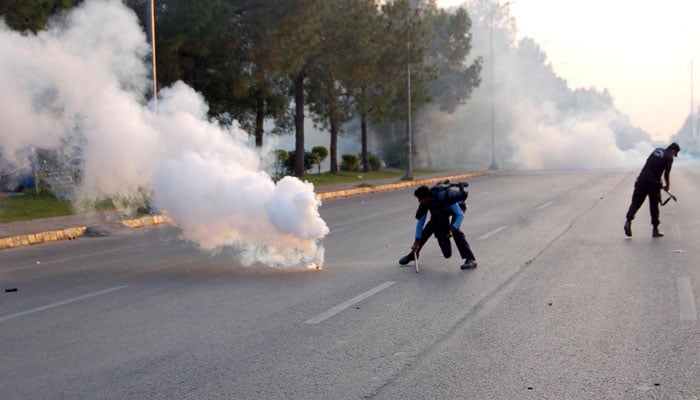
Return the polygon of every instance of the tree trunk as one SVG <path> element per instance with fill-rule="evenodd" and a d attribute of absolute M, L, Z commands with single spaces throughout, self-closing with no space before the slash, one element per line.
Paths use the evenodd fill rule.
<path fill-rule="evenodd" d="M 362 154 L 363 172 L 370 172 L 370 168 L 368 156 L 368 147 L 367 126 L 366 115 L 363 113 L 361 116 L 361 134 L 362 150 Z"/>
<path fill-rule="evenodd" d="M 331 118 L 330 131 L 331 138 L 330 145 L 330 157 L 331 155 L 330 164 L 330 173 L 339 173 L 338 160 L 338 130 L 336 122 Z"/>
<path fill-rule="evenodd" d="M 305 146 L 304 145 L 304 104 L 305 100 L 304 93 L 304 83 L 306 76 L 305 70 L 296 75 L 294 82 L 295 112 L 295 137 L 296 141 L 295 150 L 295 165 L 294 172 L 296 176 L 301 177 L 305 174 L 304 161 Z"/>
<path fill-rule="evenodd" d="M 265 110 L 265 103 L 263 95 L 261 91 L 258 95 L 256 100 L 257 104 L 255 128 L 255 146 L 260 149 L 263 145 L 263 135 L 264 131 L 263 129 Z"/>
<path fill-rule="evenodd" d="M 329 82 L 327 86 L 328 90 L 329 108 L 330 136 L 330 173 L 339 173 L 338 162 L 338 149 L 337 147 L 338 137 L 337 110 L 337 106 L 335 98 L 333 94 L 333 83 Z"/>

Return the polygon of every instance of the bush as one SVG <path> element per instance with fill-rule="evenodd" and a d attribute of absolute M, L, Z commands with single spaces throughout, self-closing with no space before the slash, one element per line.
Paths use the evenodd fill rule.
<path fill-rule="evenodd" d="M 406 148 L 406 143 L 405 139 L 398 139 L 384 146 L 382 153 L 384 157 L 387 167 L 396 168 L 402 168 L 406 167 L 407 163 Z"/>
<path fill-rule="evenodd" d="M 295 169 L 295 157 L 296 151 L 288 151 L 288 159 L 284 160 L 284 164 L 288 174 L 293 174 Z M 314 163 L 314 155 L 310 152 L 304 152 L 304 170 L 307 171 L 313 167 Z"/>
<path fill-rule="evenodd" d="M 381 158 L 377 155 L 373 154 L 369 154 L 368 159 L 369 164 L 370 166 L 370 170 L 374 172 L 379 171 L 381 168 L 381 162 L 382 164 Z"/>
<path fill-rule="evenodd" d="M 342 162 L 340 168 L 343 171 L 351 172 L 352 171 L 356 171 L 359 169 L 360 161 L 360 157 L 356 154 L 342 154 Z"/>

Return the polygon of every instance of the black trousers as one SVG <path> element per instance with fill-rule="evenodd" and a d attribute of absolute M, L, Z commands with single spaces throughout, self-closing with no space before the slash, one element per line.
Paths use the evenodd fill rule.
<path fill-rule="evenodd" d="M 452 249 L 449 235 L 441 230 L 437 234 L 435 231 L 435 226 L 429 222 L 423 229 L 420 241 L 420 246 L 417 252 L 418 254 L 431 235 L 435 235 L 444 257 L 446 258 L 450 258 L 452 254 Z M 475 260 L 475 257 L 469 245 L 463 232 L 460 230 L 450 226 L 451 233 L 461 257 L 466 260 Z"/>
<path fill-rule="evenodd" d="M 657 226 L 659 225 L 659 207 L 661 194 L 660 193 L 661 190 L 660 183 L 656 182 L 638 179 L 635 184 L 634 190 L 631 203 L 627 212 L 626 218 L 629 220 L 633 220 L 637 211 L 638 211 L 647 197 L 649 198 L 649 206 L 652 225 Z"/>

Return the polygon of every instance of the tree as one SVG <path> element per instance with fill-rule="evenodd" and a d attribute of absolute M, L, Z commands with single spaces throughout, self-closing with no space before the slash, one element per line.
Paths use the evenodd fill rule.
<path fill-rule="evenodd" d="M 288 80 L 279 71 L 279 57 L 275 56 L 276 49 L 274 41 L 270 39 L 268 33 L 275 20 L 269 16 L 277 6 L 274 1 L 246 0 L 210 0 L 195 2 L 184 0 L 159 0 L 156 9 L 158 44 L 157 48 L 158 74 L 159 84 L 165 86 L 181 80 L 203 94 L 209 106 L 209 116 L 227 125 L 236 120 L 242 129 L 254 136 L 257 147 L 263 147 L 263 124 L 266 119 L 274 119 L 277 132 L 289 130 L 287 110 L 289 101 Z M 128 0 L 129 6 L 133 8 L 143 21 L 145 0 Z"/>
<path fill-rule="evenodd" d="M 240 57 L 232 57 L 241 46 L 241 42 L 237 33 L 239 29 L 232 5 L 227 0 L 210 0 L 195 2 L 184 0 L 169 0 L 156 9 L 157 63 L 159 85 L 166 86 L 181 80 L 203 94 L 209 105 L 210 116 L 218 116 L 228 111 L 229 102 L 226 90 L 233 82 L 242 79 L 243 62 Z"/>
<path fill-rule="evenodd" d="M 361 136 L 361 160 L 364 172 L 371 170 L 368 145 L 368 125 L 369 121 L 384 122 L 393 117 L 398 121 L 401 117 L 394 113 L 396 103 L 391 100 L 400 96 L 405 85 L 405 73 L 408 60 L 407 38 L 419 36 L 420 24 L 410 24 L 410 4 L 406 2 L 401 3 L 385 4 L 378 13 L 374 1 L 363 2 L 362 7 L 374 9 L 375 13 L 366 12 L 367 19 L 354 22 L 358 29 L 352 33 L 355 38 L 353 52 L 355 56 L 346 62 L 349 72 L 349 76 L 347 84 L 352 95 L 355 116 L 359 117 Z"/>
<path fill-rule="evenodd" d="M 396 123 L 402 121 L 407 124 L 407 106 L 410 95 L 411 114 L 431 101 L 426 82 L 434 77 L 434 69 L 424 64 L 425 55 L 427 51 L 425 39 L 426 34 L 421 15 L 420 8 L 412 9 L 410 0 L 397 0 L 382 5 L 382 17 L 386 32 L 387 44 L 384 57 L 389 57 L 398 68 L 397 73 L 388 75 L 389 81 L 382 85 L 388 92 L 388 102 L 373 112 L 374 122 L 384 123 L 390 130 L 386 136 L 393 137 L 396 130 Z M 406 90 L 407 74 L 410 70 L 410 93 Z M 410 147 L 416 150 L 416 145 Z"/>
<path fill-rule="evenodd" d="M 277 0 L 277 6 L 271 12 L 271 17 L 275 22 L 269 36 L 277 46 L 276 60 L 280 60 L 280 71 L 290 77 L 291 85 L 294 101 L 295 153 L 295 164 L 294 173 L 298 176 L 303 176 L 305 172 L 304 163 L 304 113 L 306 89 L 306 81 L 311 68 L 321 55 L 323 37 L 320 33 L 324 18 L 328 16 L 329 7 L 325 0 L 299 0 L 292 2 L 281 0 Z"/>
<path fill-rule="evenodd" d="M 290 101 L 288 77 L 283 69 L 286 53 L 280 50 L 274 36 L 276 21 L 274 11 L 279 5 L 274 1 L 238 0 L 236 4 L 236 14 L 239 18 L 240 28 L 238 32 L 242 44 L 238 50 L 239 54 L 230 54 L 244 58 L 242 72 L 237 79 L 232 80 L 228 92 L 233 100 L 230 115 L 239 122 L 242 128 L 255 136 L 256 147 L 262 147 L 263 142 L 264 124 L 265 119 L 273 119 L 275 123 L 274 132 L 286 132 L 291 130 L 291 118 L 287 111 Z"/>
<path fill-rule="evenodd" d="M 471 95 L 473 91 L 480 83 L 480 74 L 482 61 L 480 57 L 469 65 L 464 64 L 471 49 L 471 22 L 465 10 L 461 8 L 453 13 L 447 13 L 444 9 L 426 8 L 423 18 L 427 28 L 428 52 L 425 63 L 435 68 L 435 78 L 427 84 L 432 98 L 436 101 L 442 111 L 454 112 L 458 105 L 463 104 Z"/>
<path fill-rule="evenodd" d="M 330 131 L 330 173 L 338 173 L 338 136 L 342 125 L 352 119 L 348 87 L 353 65 L 352 61 L 357 55 L 358 50 L 363 44 L 358 45 L 359 38 L 355 35 L 363 30 L 376 12 L 376 7 L 366 7 L 367 4 L 373 5 L 373 1 L 358 0 L 350 2 L 342 0 L 334 0 L 328 4 L 332 7 L 328 17 L 324 19 L 322 56 L 315 64 L 311 70 L 309 88 L 309 107 L 314 117 L 314 122 L 319 126 Z"/>
<path fill-rule="evenodd" d="M 45 28 L 48 18 L 61 11 L 73 7 L 81 1 L 79 0 L 0 0 L 0 16 L 4 17 L 7 24 L 10 28 L 20 31 L 30 31 L 35 33 Z"/>

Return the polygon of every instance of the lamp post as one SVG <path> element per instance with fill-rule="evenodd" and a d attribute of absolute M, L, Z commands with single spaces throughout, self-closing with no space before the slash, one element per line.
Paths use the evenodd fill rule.
<path fill-rule="evenodd" d="M 407 158 L 406 173 L 402 180 L 413 180 L 414 178 L 412 162 L 412 133 L 411 120 L 412 116 L 411 109 L 411 77 L 410 79 L 411 71 L 410 62 L 407 62 L 406 72 L 407 76 L 406 81 L 406 94 L 407 98 L 406 103 L 407 103 L 406 114 L 406 126 L 407 148 Z"/>
<path fill-rule="evenodd" d="M 502 8 L 514 3 L 514 2 L 507 2 L 497 6 L 492 6 L 489 15 L 489 38 L 490 60 L 490 86 L 491 96 L 490 100 L 491 118 L 491 133 L 492 155 L 491 165 L 488 169 L 493 170 L 499 169 L 496 162 L 495 125 L 494 93 L 494 74 L 495 76 L 494 67 L 493 36 L 493 15 L 495 10 L 499 10 Z"/>
<path fill-rule="evenodd" d="M 490 100 L 491 122 L 491 133 L 492 155 L 492 160 L 489 169 L 494 171 L 498 168 L 496 163 L 495 156 L 496 149 L 495 148 L 495 122 L 494 99 L 494 68 L 493 45 L 493 8 L 492 6 L 489 16 L 489 35 L 490 57 Z"/>
<path fill-rule="evenodd" d="M 151 45 L 152 75 L 152 85 L 154 109 L 157 109 L 157 84 L 156 61 L 156 50 L 155 27 L 155 9 L 154 0 L 146 1 L 146 21 L 148 26 L 147 33 Z"/>
<path fill-rule="evenodd" d="M 407 31 L 409 34 L 409 39 L 407 42 L 407 52 L 406 75 L 406 138 L 407 142 L 406 147 L 407 155 L 405 176 L 401 179 L 406 180 L 414 180 L 412 157 L 412 130 L 411 121 L 412 117 L 411 102 L 411 76 L 410 53 L 410 31 Z M 406 23 L 407 30 L 410 28 L 410 21 L 412 6 L 411 1 L 409 0 L 408 5 L 408 9 Z"/>
<path fill-rule="evenodd" d="M 694 70 L 693 65 L 695 57 L 690 60 L 690 136 L 693 140 L 695 137 L 695 120 L 694 113 L 695 115 L 694 106 L 694 91 L 693 93 L 694 88 L 693 75 Z"/>

